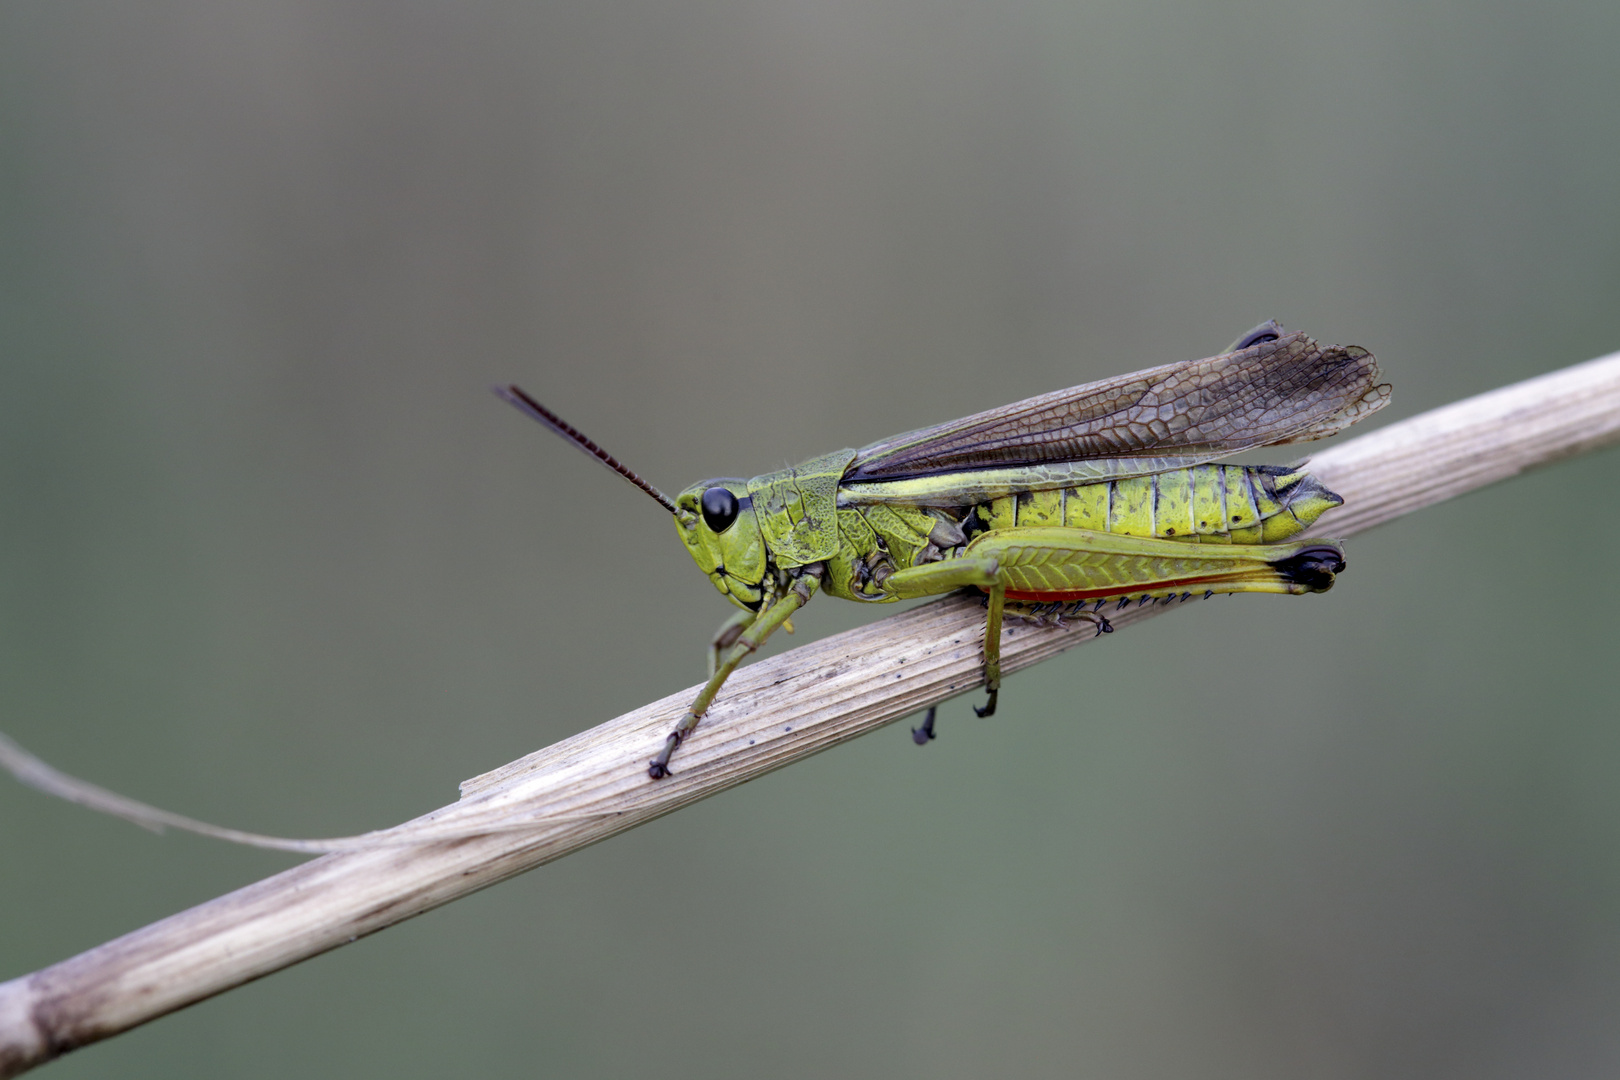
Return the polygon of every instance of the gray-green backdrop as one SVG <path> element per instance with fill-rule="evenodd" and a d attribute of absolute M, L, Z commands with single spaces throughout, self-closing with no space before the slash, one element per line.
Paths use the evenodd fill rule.
<path fill-rule="evenodd" d="M 321 836 L 382 826 L 454 799 L 457 781 L 699 679 L 706 636 L 729 609 L 692 567 L 658 508 L 487 394 L 493 381 L 517 380 L 662 486 L 743 474 L 1107 374 L 1212 353 L 1264 316 L 1378 353 L 1397 390 L 1390 420 L 1620 347 L 1620 4 L 1433 0 L 1213 4 L 1184 0 L 580 0 L 411 2 L 8 0 L 0 9 L 0 727 L 67 770 L 195 816 L 262 831 Z M 897 726 L 402 926 L 63 1060 L 56 1077 L 1478 1077 L 1612 1075 L 1620 1066 L 1619 457 L 1612 451 L 1552 468 L 1356 538 L 1331 595 L 1211 601 L 1012 678 L 992 722 L 952 703 L 926 751 Z M 291 864 L 289 857 L 144 832 L 0 783 L 0 978 L 18 975 Z M 873 614 L 823 600 L 798 621 L 816 636 Z"/>

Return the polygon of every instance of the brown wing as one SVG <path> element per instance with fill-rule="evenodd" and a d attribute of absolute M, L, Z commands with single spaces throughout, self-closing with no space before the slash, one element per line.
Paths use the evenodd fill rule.
<path fill-rule="evenodd" d="M 1176 465 L 1208 460 L 1255 447 L 1324 438 L 1387 405 L 1391 387 L 1380 384 L 1376 359 L 1361 347 L 1323 347 L 1299 332 L 1210 358 L 1162 366 L 1058 391 L 875 443 L 861 450 L 844 477 L 844 483 L 925 476 L 957 471 L 1095 459 L 1168 458 Z"/>

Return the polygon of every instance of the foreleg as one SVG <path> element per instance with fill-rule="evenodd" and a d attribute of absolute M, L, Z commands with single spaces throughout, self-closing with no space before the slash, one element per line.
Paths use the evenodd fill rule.
<path fill-rule="evenodd" d="M 822 568 L 820 563 L 804 569 L 787 592 L 762 610 L 747 628 L 741 632 L 682 719 L 667 737 L 664 747 L 649 763 L 648 774 L 653 780 L 670 776 L 669 761 L 676 748 L 696 727 L 707 711 L 721 686 L 743 659 L 758 649 L 770 635 L 808 601 L 820 584 Z"/>
<path fill-rule="evenodd" d="M 736 643 L 742 634 L 758 618 L 758 613 L 744 609 L 736 612 L 717 629 L 710 643 L 707 673 L 709 678 L 713 678 L 718 670 L 721 658 L 727 650 Z"/>

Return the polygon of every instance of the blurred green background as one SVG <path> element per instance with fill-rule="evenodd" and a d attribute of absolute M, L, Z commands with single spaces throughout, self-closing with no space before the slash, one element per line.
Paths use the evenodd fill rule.
<path fill-rule="evenodd" d="M 384 826 L 455 799 L 456 782 L 700 679 L 706 637 L 727 612 L 654 505 L 488 395 L 489 383 L 516 380 L 662 486 L 753 472 L 1088 379 L 1214 352 L 1262 317 L 1377 352 L 1397 393 L 1382 423 L 1620 347 L 1620 4 L 1573 3 L 785 0 L 390 3 L 8 0 L 0 30 L 0 727 L 60 767 L 184 813 L 263 832 L 326 836 Z M 1612 449 L 1469 496 L 1352 540 L 1349 571 L 1329 596 L 1204 604 L 1012 678 L 992 722 L 952 703 L 926 752 L 896 726 L 414 921 L 62 1060 L 56 1077 L 820 1076 L 1485 1077 L 1612 1075 L 1620 1066 L 1619 506 Z M 142 831 L 39 796 L 0 782 L 0 979 L 16 976 L 290 865 L 291 857 Z M 831 633 L 874 614 L 825 600 L 799 619 L 802 635 Z"/>

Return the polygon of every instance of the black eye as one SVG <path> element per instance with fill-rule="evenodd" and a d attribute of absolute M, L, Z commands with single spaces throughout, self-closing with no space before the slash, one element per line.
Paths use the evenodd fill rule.
<path fill-rule="evenodd" d="M 726 488 L 717 486 L 706 489 L 701 498 L 701 507 L 704 520 L 710 530 L 717 534 L 722 533 L 734 523 L 739 511 L 739 504 L 735 495 Z"/>

